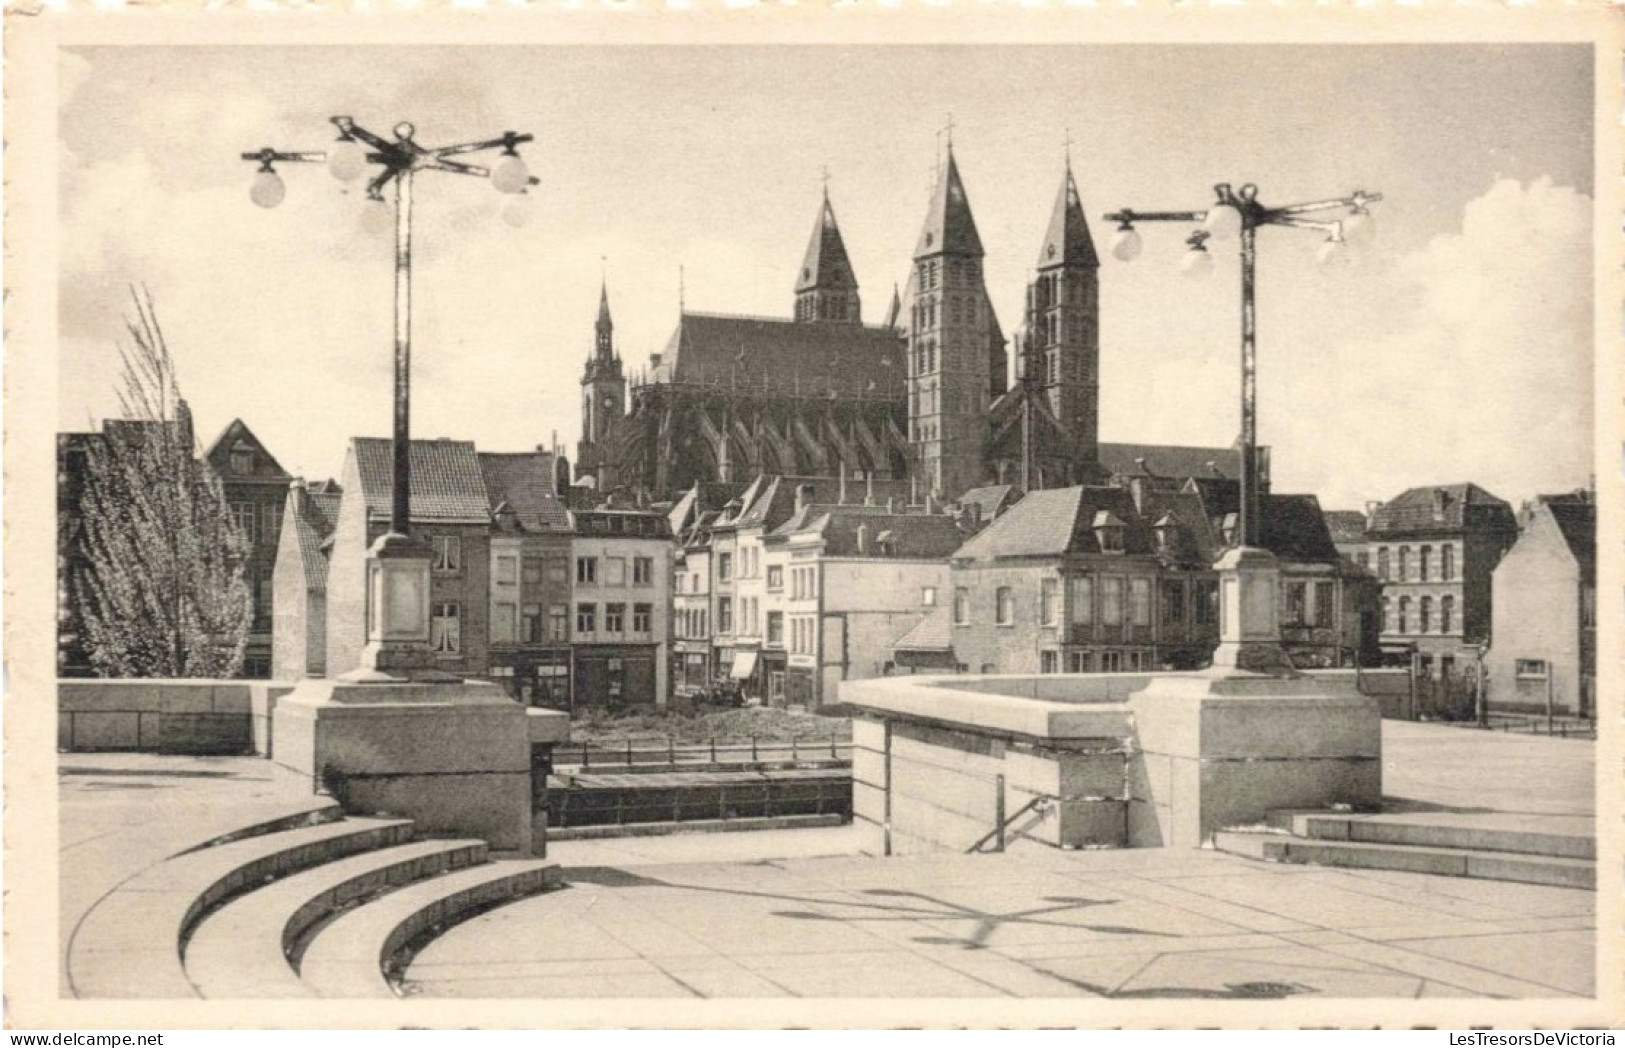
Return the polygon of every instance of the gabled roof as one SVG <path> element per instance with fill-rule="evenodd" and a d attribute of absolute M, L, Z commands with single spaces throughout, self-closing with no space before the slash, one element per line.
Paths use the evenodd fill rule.
<path fill-rule="evenodd" d="M 913 256 L 916 260 L 939 254 L 981 257 L 984 253 L 951 147 L 947 154 L 946 168 L 935 189 L 926 220 Z"/>
<path fill-rule="evenodd" d="M 947 605 L 939 605 L 922 615 L 919 621 L 899 637 L 891 646 L 891 651 L 927 651 L 936 652 L 952 650 L 952 633 Z"/>
<path fill-rule="evenodd" d="M 1112 475 L 1127 477 L 1142 475 L 1177 479 L 1209 477 L 1236 479 L 1239 473 L 1239 453 L 1235 447 L 1221 448 L 1147 444 L 1103 443 L 1098 445 L 1099 462 Z"/>
<path fill-rule="evenodd" d="M 831 204 L 826 192 L 795 286 L 797 292 L 820 289 L 855 291 L 858 286 Z"/>
<path fill-rule="evenodd" d="M 1078 487 L 1033 491 L 958 550 L 954 557 L 974 559 L 1102 553 L 1097 527 L 1120 527 L 1124 554 L 1155 554 L 1165 560 L 1196 565 L 1212 565 L 1224 546 L 1217 523 L 1235 510 L 1239 495 L 1233 482 L 1216 481 L 1180 492 L 1145 491 L 1143 506 L 1136 506 L 1132 491 L 1119 487 Z M 1314 496 L 1272 495 L 1263 499 L 1260 544 L 1287 561 L 1337 563 L 1337 557 Z M 1159 524 L 1166 538 L 1158 541 Z"/>
<path fill-rule="evenodd" d="M 1013 484 L 1000 484 L 969 489 L 958 500 L 962 506 L 979 506 L 982 521 L 989 522 L 1003 512 L 1019 498 L 1020 494 Z"/>
<path fill-rule="evenodd" d="M 324 592 L 326 588 L 328 564 L 327 545 L 335 528 L 342 495 L 335 491 L 311 492 L 307 491 L 304 498 L 294 497 L 287 500 L 287 511 L 291 516 L 305 577 L 306 589 L 315 592 Z"/>
<path fill-rule="evenodd" d="M 1037 265 L 1040 271 L 1067 266 L 1098 268 L 1099 262 L 1069 163 L 1056 199 Z"/>
<path fill-rule="evenodd" d="M 1334 543 L 1355 543 L 1364 541 L 1367 520 L 1366 515 L 1359 511 L 1324 511 L 1323 515 Z"/>
<path fill-rule="evenodd" d="M 1414 487 L 1375 509 L 1369 527 L 1369 532 L 1390 534 L 1417 531 L 1460 530 L 1487 517 L 1493 523 L 1515 528 L 1515 518 L 1509 504 L 1474 483 Z"/>
<path fill-rule="evenodd" d="M 831 557 L 947 558 L 960 546 L 964 536 L 953 518 L 940 514 L 900 514 L 877 512 L 871 507 L 826 507 L 807 512 L 805 521 L 792 530 L 781 528 L 777 534 L 818 534 L 823 540 L 823 554 Z M 867 550 L 859 551 L 859 527 L 866 529 Z"/>
<path fill-rule="evenodd" d="M 1581 568 L 1582 576 L 1587 582 L 1594 583 L 1596 578 L 1597 539 L 1596 532 L 1596 505 L 1594 501 L 1574 496 L 1541 496 L 1539 501 L 1551 515 L 1571 553 Z"/>
<path fill-rule="evenodd" d="M 892 328 L 850 324 L 799 323 L 788 319 L 720 315 L 685 312 L 650 377 L 656 383 L 693 383 L 806 395 L 832 391 L 837 395 L 860 394 L 902 397 L 906 385 L 906 354 L 901 334 Z"/>
<path fill-rule="evenodd" d="M 513 511 L 521 527 L 528 531 L 548 531 L 563 532 L 569 530 L 569 513 L 554 489 L 554 455 L 543 452 L 477 453 L 492 515 L 503 504 Z"/>
<path fill-rule="evenodd" d="M 1318 499 L 1314 495 L 1271 494 L 1260 497 L 1259 543 L 1282 560 L 1297 562 L 1338 564 L 1339 558 Z M 1237 481 L 1208 480 L 1194 483 L 1190 486 L 1200 494 L 1205 515 L 1211 521 L 1217 522 L 1240 510 L 1240 485 Z"/>
<path fill-rule="evenodd" d="M 204 458 L 223 481 L 242 480 L 288 484 L 292 479 L 244 422 L 240 418 L 232 420 L 205 452 Z M 254 470 L 248 474 L 240 474 L 232 469 L 231 455 L 233 451 L 245 449 L 255 452 Z"/>
<path fill-rule="evenodd" d="M 449 440 L 412 440 L 409 447 L 409 463 L 412 475 L 411 518 L 416 521 L 489 522 L 491 505 L 477 453 L 473 442 Z M 352 440 L 361 490 L 368 513 L 387 517 L 390 513 L 393 488 L 392 443 L 387 438 L 357 438 Z"/>

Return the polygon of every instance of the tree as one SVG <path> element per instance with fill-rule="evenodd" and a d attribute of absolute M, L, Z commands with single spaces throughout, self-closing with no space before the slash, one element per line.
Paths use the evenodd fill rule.
<path fill-rule="evenodd" d="M 119 345 L 122 362 L 119 397 L 125 419 L 108 421 L 90 445 L 81 507 L 83 556 L 72 585 L 91 663 L 104 677 L 229 677 L 239 672 L 252 616 L 252 600 L 244 575 L 250 547 L 231 513 L 218 477 L 197 455 L 190 414 L 177 384 L 173 362 L 148 295 L 132 291 L 136 317 L 126 322 L 128 338 Z"/>

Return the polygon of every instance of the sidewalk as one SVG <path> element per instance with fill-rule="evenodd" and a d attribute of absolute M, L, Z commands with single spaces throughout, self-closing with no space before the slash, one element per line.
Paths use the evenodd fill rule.
<path fill-rule="evenodd" d="M 815 857 L 853 844 L 846 829 L 562 842 L 552 847 L 573 888 L 486 913 L 431 943 L 407 970 L 407 991 L 435 997 L 1062 997 L 1255 999 L 1297 997 L 1581 997 L 1594 994 L 1595 892 L 1398 873 L 1266 864 L 1205 851 L 1138 850 L 1059 852 L 1033 846 L 1002 855 L 944 855 L 903 858 Z M 1592 833 L 1594 744 L 1387 721 L 1384 725 L 1386 790 L 1397 810 L 1428 818 Z"/>

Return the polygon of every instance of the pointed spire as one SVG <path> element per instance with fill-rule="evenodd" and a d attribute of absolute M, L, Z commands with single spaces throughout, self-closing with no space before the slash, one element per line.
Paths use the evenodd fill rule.
<path fill-rule="evenodd" d="M 611 318 L 607 296 L 607 281 L 601 284 L 600 306 L 595 326 L 596 337 L 595 346 L 595 355 L 598 360 L 607 362 L 617 355 L 614 350 L 613 335 L 613 322 Z"/>
<path fill-rule="evenodd" d="M 1099 262 L 1074 180 L 1068 158 L 1064 178 L 1056 199 L 1037 265 L 1039 271 L 1068 266 L 1099 268 Z"/>
<path fill-rule="evenodd" d="M 942 254 L 982 257 L 984 253 L 950 143 L 947 152 L 945 173 L 937 184 L 924 227 L 914 253 L 916 259 Z"/>
<path fill-rule="evenodd" d="M 829 290 L 852 291 L 857 289 L 857 284 L 828 195 L 826 184 L 819 214 L 806 251 L 795 289 L 798 293 L 811 290 Z"/>
<path fill-rule="evenodd" d="M 884 326 L 888 328 L 897 328 L 902 306 L 898 285 L 894 281 L 894 294 L 888 309 Z"/>

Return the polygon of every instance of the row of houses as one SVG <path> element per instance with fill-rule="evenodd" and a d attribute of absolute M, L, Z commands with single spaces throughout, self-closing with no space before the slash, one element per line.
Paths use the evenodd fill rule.
<path fill-rule="evenodd" d="M 1008 484 L 974 489 L 943 507 L 902 479 L 759 476 L 747 483 L 697 482 L 672 504 L 632 506 L 569 483 L 569 464 L 556 452 L 482 453 L 466 440 L 413 441 L 413 530 L 432 551 L 431 646 L 437 665 L 451 673 L 505 681 L 518 699 L 559 708 L 663 703 L 669 696 L 739 692 L 771 704 L 832 705 L 842 680 L 912 672 L 1112 672 L 1205 666 L 1218 639 L 1217 578 L 1211 566 L 1237 538 L 1238 484 L 1212 470 L 1161 470 L 1144 452 L 1123 460 L 1110 483 L 1030 492 Z M 1264 495 L 1261 543 L 1281 561 L 1282 643 L 1300 667 L 1406 661 L 1443 687 L 1488 685 L 1494 707 L 1591 715 L 1595 708 L 1595 502 L 1589 491 L 1539 497 L 1520 511 L 1473 484 L 1417 488 L 1360 512 L 1323 512 L 1312 495 Z M 254 550 L 247 569 L 256 606 L 244 674 L 285 679 L 341 673 L 358 665 L 365 631 L 364 552 L 387 527 L 392 478 L 388 440 L 353 438 L 339 480 L 310 483 L 290 476 L 243 422 L 235 420 L 202 454 L 222 480 L 231 512 Z M 73 494 L 82 483 L 87 434 L 64 434 L 58 445 L 64 558 L 72 557 Z M 71 674 L 74 636 L 65 628 L 59 654 Z"/>

